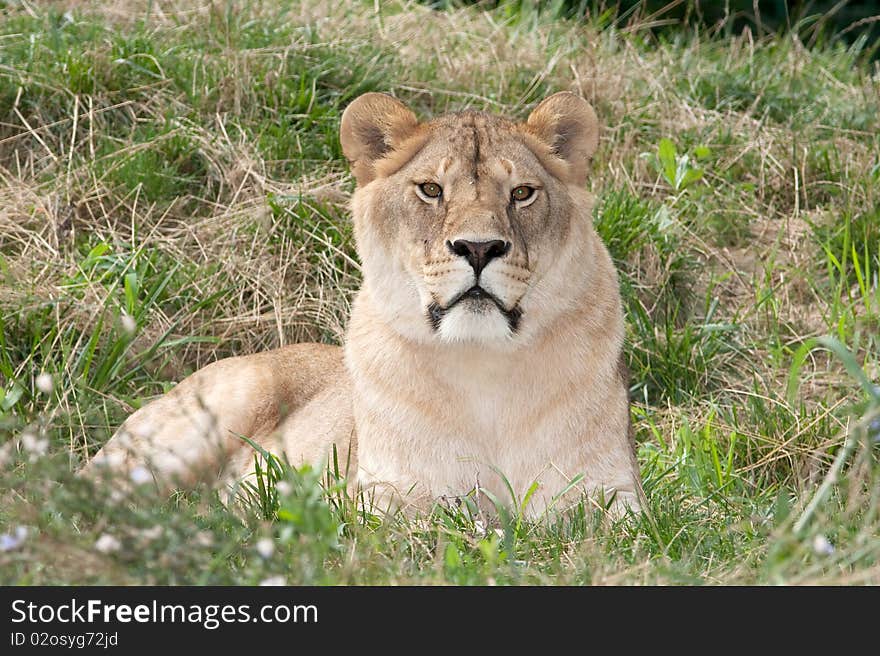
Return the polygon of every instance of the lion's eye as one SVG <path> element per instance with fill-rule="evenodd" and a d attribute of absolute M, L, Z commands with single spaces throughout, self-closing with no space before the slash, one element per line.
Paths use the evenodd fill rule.
<path fill-rule="evenodd" d="M 419 188 L 424 195 L 429 198 L 437 198 L 441 196 L 442 192 L 442 188 L 438 184 L 431 182 L 427 182 L 419 185 Z"/>
<path fill-rule="evenodd" d="M 535 191 L 535 189 L 528 186 L 522 185 L 513 189 L 511 193 L 511 198 L 515 201 L 525 201 L 531 198 Z"/>

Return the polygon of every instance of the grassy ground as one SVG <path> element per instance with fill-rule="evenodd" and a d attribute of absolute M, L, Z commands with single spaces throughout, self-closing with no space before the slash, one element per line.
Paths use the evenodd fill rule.
<path fill-rule="evenodd" d="M 443 583 L 880 583 L 880 389 L 873 386 L 880 377 L 880 70 L 863 49 L 820 42 L 810 51 L 795 36 L 652 36 L 640 23 L 612 24 L 600 17 L 579 25 L 522 9 L 433 11 L 419 4 L 258 1 L 0 2 L 0 534 L 0 582 L 7 583 Z M 215 359 L 305 340 L 339 343 L 359 276 L 345 204 L 353 186 L 336 139 L 340 112 L 353 97 L 368 90 L 392 91 L 424 115 L 470 107 L 521 117 L 545 94 L 575 88 L 593 102 L 605 126 L 591 184 L 599 199 L 594 220 L 619 265 L 627 311 L 634 422 L 650 512 L 640 519 L 608 524 L 580 510 L 552 522 L 529 524 L 512 513 L 486 530 L 463 515 L 440 512 L 422 522 L 362 517 L 333 485 L 322 494 L 317 472 L 271 471 L 229 511 L 212 492 L 180 494 L 167 501 L 116 500 L 69 474 L 104 442 L 125 416 L 193 370 Z"/>

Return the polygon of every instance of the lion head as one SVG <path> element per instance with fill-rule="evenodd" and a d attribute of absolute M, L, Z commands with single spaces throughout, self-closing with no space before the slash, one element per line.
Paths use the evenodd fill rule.
<path fill-rule="evenodd" d="M 591 223 L 592 197 L 585 191 L 589 160 L 598 144 L 598 123 L 591 105 L 574 94 L 565 92 L 552 95 L 539 104 L 523 124 L 486 113 L 467 111 L 420 122 L 409 108 L 390 96 L 371 92 L 356 99 L 343 114 L 340 133 L 342 147 L 358 183 L 352 202 L 357 250 L 363 264 L 363 292 L 388 324 L 405 337 L 423 342 L 469 343 L 502 348 L 524 344 L 573 304 L 582 303 L 588 286 L 595 236 Z"/>

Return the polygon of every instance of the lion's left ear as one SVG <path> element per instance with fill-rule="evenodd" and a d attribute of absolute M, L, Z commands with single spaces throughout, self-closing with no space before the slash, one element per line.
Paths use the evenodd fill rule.
<path fill-rule="evenodd" d="M 350 164 L 358 185 L 364 186 L 375 178 L 374 163 L 392 152 L 408 137 L 414 133 L 418 125 L 418 121 L 414 113 L 401 102 L 389 95 L 371 92 L 359 96 L 347 107 L 342 116 L 340 128 L 340 140 L 343 151 Z"/>
<path fill-rule="evenodd" d="M 582 184 L 587 180 L 588 163 L 598 146 L 599 129 L 597 116 L 591 105 L 580 97 L 570 92 L 559 92 L 542 101 L 529 116 L 525 125 L 526 130 L 550 147 L 550 151 L 568 164 L 571 180 L 578 184 Z"/>

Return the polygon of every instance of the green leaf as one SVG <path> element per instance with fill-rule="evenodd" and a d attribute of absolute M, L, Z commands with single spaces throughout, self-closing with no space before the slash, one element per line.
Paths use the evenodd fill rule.
<path fill-rule="evenodd" d="M 658 147 L 658 157 L 661 167 L 661 172 L 669 184 L 675 187 L 676 171 L 677 167 L 676 162 L 676 148 L 673 142 L 669 138 L 664 138 L 660 140 Z"/>
<path fill-rule="evenodd" d="M 90 250 L 82 264 L 82 269 L 87 270 L 91 269 L 97 262 L 101 256 L 102 256 L 110 250 L 110 245 L 105 242 L 101 242 Z"/>
<path fill-rule="evenodd" d="M 139 287 L 138 282 L 138 275 L 136 271 L 131 271 L 124 276 L 124 288 L 126 303 L 126 312 L 131 316 L 135 315 L 135 310 L 137 303 L 138 291 Z"/>
<path fill-rule="evenodd" d="M 694 182 L 700 180 L 703 176 L 703 170 L 699 169 L 689 168 L 684 174 L 680 188 L 685 188 Z"/>
<path fill-rule="evenodd" d="M 0 408 L 5 411 L 10 410 L 19 400 L 25 391 L 23 387 L 16 382 L 13 382 L 11 389 L 6 393 L 0 402 Z"/>
<path fill-rule="evenodd" d="M 461 558 L 457 548 L 452 543 L 448 543 L 446 549 L 444 558 L 446 567 L 452 570 L 460 568 L 461 564 Z"/>

